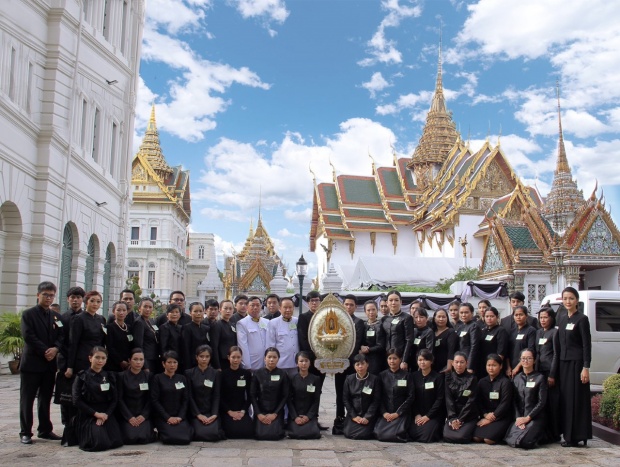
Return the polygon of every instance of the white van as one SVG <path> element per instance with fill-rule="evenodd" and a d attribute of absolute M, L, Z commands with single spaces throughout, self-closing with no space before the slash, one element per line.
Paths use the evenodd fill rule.
<path fill-rule="evenodd" d="M 580 298 L 579 309 L 589 318 L 592 342 L 592 360 L 590 369 L 591 387 L 592 391 L 601 391 L 604 379 L 612 374 L 620 373 L 620 291 L 588 290 L 579 292 Z M 541 305 L 550 304 L 553 309 L 557 311 L 562 302 L 560 293 L 545 296 Z"/>

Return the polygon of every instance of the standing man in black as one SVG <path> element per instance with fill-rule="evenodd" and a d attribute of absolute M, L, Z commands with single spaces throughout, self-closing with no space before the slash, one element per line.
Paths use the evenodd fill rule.
<path fill-rule="evenodd" d="M 130 289 L 125 289 L 120 292 L 119 300 L 126 303 L 128 312 L 125 320 L 125 324 L 129 325 L 131 329 L 135 320 L 139 315 L 134 311 L 135 301 L 135 293 Z M 107 320 L 108 325 L 114 323 L 115 317 L 113 313 L 110 313 Z"/>
<path fill-rule="evenodd" d="M 344 423 L 345 409 L 343 393 L 345 381 L 347 376 L 355 372 L 353 359 L 359 352 L 362 343 L 362 339 L 365 331 L 364 321 L 354 315 L 357 307 L 356 296 L 349 294 L 344 297 L 344 307 L 351 317 L 353 321 L 355 330 L 355 342 L 353 350 L 349 358 L 349 367 L 343 372 L 335 374 L 336 406 L 336 417 L 332 431 L 333 434 L 342 434 L 343 427 Z"/>
<path fill-rule="evenodd" d="M 43 282 L 38 285 L 37 298 L 37 305 L 23 312 L 21 320 L 21 332 L 25 342 L 24 349 L 20 365 L 20 441 L 24 444 L 32 444 L 33 406 L 38 393 L 37 411 L 39 424 L 37 430 L 39 438 L 54 440 L 58 440 L 62 438 L 54 433 L 50 415 L 50 408 L 54 385 L 57 366 L 56 357 L 62 345 L 64 333 L 61 315 L 49 309 L 53 302 L 58 288 L 52 282 Z"/>
<path fill-rule="evenodd" d="M 522 292 L 517 291 L 509 295 L 510 303 L 510 315 L 503 318 L 500 322 L 501 326 L 505 328 L 509 335 L 517 326 L 513 318 L 513 314 L 514 310 L 517 306 L 524 306 L 525 296 Z M 527 323 L 535 329 L 539 329 L 540 327 L 537 319 L 533 316 L 528 313 L 527 316 Z"/>
<path fill-rule="evenodd" d="M 191 322 L 192 320 L 190 316 L 186 311 L 186 307 L 185 296 L 184 292 L 179 290 L 171 292 L 169 299 L 169 304 L 175 304 L 181 306 L 181 315 L 179 319 L 178 324 L 182 326 Z M 162 313 L 156 318 L 155 322 L 156 326 L 161 327 L 167 320 L 167 313 Z"/>

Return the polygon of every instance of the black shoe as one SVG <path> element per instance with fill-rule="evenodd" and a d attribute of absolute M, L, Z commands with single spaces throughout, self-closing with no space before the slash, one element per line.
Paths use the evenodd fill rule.
<path fill-rule="evenodd" d="M 344 417 L 340 416 L 338 416 L 334 419 L 334 423 L 332 429 L 332 434 L 335 435 L 343 435 L 344 421 Z"/>
<path fill-rule="evenodd" d="M 62 437 L 52 432 L 48 432 L 50 433 L 41 433 L 36 436 L 41 439 L 45 439 L 49 440 L 58 441 L 62 440 Z"/>
<path fill-rule="evenodd" d="M 318 422 L 318 426 L 321 431 L 325 431 L 329 429 L 329 427 L 322 425 L 319 423 Z"/>
<path fill-rule="evenodd" d="M 20 437 L 20 442 L 23 444 L 29 444 L 27 445 L 33 444 L 33 442 L 31 436 L 25 435 L 24 435 Z"/>
<path fill-rule="evenodd" d="M 564 440 L 561 444 L 562 447 L 578 447 L 578 443 L 571 442 L 565 441 Z"/>

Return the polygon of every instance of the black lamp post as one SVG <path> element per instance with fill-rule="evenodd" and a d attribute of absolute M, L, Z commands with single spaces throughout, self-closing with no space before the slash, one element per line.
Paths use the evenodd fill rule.
<path fill-rule="evenodd" d="M 306 276 L 307 272 L 308 265 L 302 254 L 300 258 L 296 264 L 296 273 L 298 277 L 299 281 L 300 288 L 299 305 L 299 315 L 301 315 L 303 306 L 303 285 L 304 277 Z"/>

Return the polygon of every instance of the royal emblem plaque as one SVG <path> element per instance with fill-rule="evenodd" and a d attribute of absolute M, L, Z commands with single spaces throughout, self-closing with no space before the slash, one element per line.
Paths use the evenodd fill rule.
<path fill-rule="evenodd" d="M 355 330 L 353 320 L 338 299 L 330 293 L 322 302 L 310 321 L 308 334 L 311 347 L 316 356 L 315 365 L 321 372 L 333 374 L 343 372 L 350 364 L 348 359 L 352 352 L 355 344 Z"/>

